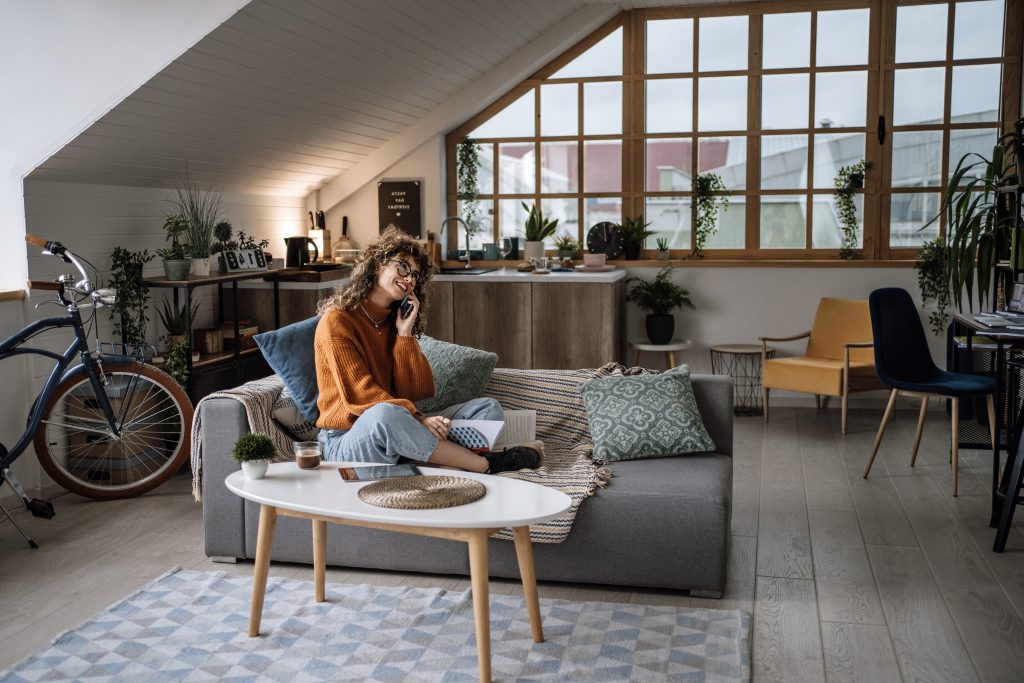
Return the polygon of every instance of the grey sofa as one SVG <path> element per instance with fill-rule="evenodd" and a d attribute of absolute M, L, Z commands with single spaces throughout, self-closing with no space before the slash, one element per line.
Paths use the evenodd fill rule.
<path fill-rule="evenodd" d="M 720 597 L 725 587 L 731 510 L 733 426 L 732 421 L 732 383 L 729 377 L 693 375 L 692 382 L 699 410 L 718 451 L 714 453 L 609 463 L 615 478 L 582 504 L 568 538 L 561 544 L 533 544 L 537 579 L 686 590 L 705 597 Z M 237 438 L 250 429 L 242 404 L 232 399 L 209 398 L 200 405 L 203 452 L 203 506 L 206 554 L 216 559 L 255 558 L 259 507 L 229 492 L 223 479 L 238 468 L 228 455 Z M 337 566 L 469 575 L 468 556 L 464 543 L 339 525 L 328 525 L 328 565 Z M 272 558 L 278 561 L 312 563 L 311 529 L 308 521 L 279 517 Z M 513 543 L 496 539 L 489 544 L 489 566 L 492 577 L 519 578 Z"/>

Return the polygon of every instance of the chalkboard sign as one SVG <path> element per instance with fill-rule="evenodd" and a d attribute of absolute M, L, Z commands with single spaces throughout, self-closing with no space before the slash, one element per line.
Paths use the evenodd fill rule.
<path fill-rule="evenodd" d="M 420 238 L 422 225 L 421 212 L 421 181 L 383 181 L 378 183 L 379 213 L 379 224 L 381 233 L 390 225 L 394 225 L 415 238 Z"/>

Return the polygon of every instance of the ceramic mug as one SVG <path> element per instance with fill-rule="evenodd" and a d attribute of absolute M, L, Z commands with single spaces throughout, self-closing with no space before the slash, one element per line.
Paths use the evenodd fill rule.
<path fill-rule="evenodd" d="M 497 245 L 493 243 L 484 243 L 483 246 L 483 256 L 485 260 L 498 260 L 498 252 Z"/>

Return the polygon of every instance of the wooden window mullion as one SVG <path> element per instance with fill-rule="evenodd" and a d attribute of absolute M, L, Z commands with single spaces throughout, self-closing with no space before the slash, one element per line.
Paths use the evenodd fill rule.
<path fill-rule="evenodd" d="M 808 255 L 812 254 L 814 249 L 813 234 L 814 200 L 814 187 L 815 135 L 814 137 L 816 112 L 815 107 L 816 75 L 815 71 L 816 61 L 816 40 L 817 12 L 811 12 L 809 69 L 808 76 L 809 97 L 808 102 L 807 161 L 808 174 L 807 181 L 806 208 L 805 245 Z"/>
<path fill-rule="evenodd" d="M 761 78 L 762 52 L 763 15 L 758 14 L 750 17 L 749 24 L 748 71 L 751 75 L 747 78 L 748 98 L 747 123 L 747 163 L 745 185 L 746 200 L 745 205 L 745 251 L 760 251 L 761 141 L 761 106 L 762 82 Z M 756 135 L 748 134 L 757 131 Z"/>

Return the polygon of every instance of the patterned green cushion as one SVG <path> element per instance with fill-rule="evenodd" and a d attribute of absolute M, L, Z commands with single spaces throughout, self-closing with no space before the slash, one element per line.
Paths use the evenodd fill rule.
<path fill-rule="evenodd" d="M 712 451 L 715 447 L 703 424 L 692 389 L 689 366 L 683 365 L 660 374 L 604 377 L 592 380 L 581 386 L 581 392 L 595 446 L 594 458 L 610 461 L 631 460 Z"/>
<path fill-rule="evenodd" d="M 420 412 L 426 414 L 439 412 L 453 405 L 460 404 L 481 396 L 489 380 L 497 362 L 497 354 L 442 341 L 423 335 L 419 341 L 419 345 L 431 368 L 435 383 L 435 393 L 433 397 L 417 401 L 415 405 Z"/>

